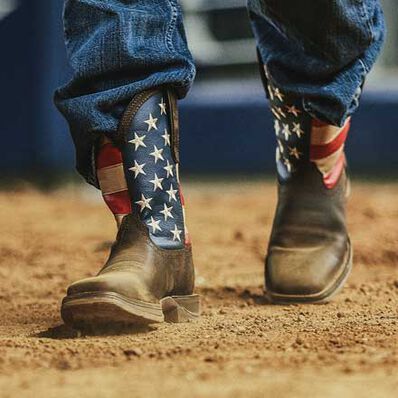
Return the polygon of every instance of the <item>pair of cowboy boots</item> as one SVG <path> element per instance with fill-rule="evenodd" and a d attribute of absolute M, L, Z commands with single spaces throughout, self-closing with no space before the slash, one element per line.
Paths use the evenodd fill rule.
<path fill-rule="evenodd" d="M 134 97 L 125 111 L 117 133 L 110 139 L 104 137 L 97 154 L 97 177 L 105 201 L 115 216 L 119 229 L 108 260 L 97 276 L 77 281 L 70 286 L 62 304 L 61 314 L 66 323 L 76 326 L 116 323 L 129 324 L 146 324 L 165 321 L 178 322 L 196 319 L 200 312 L 200 297 L 194 293 L 194 270 L 190 240 L 184 217 L 184 202 L 179 181 L 179 135 L 176 99 L 173 93 L 166 89 L 155 89 L 143 92 Z M 352 250 L 345 223 L 345 202 L 348 189 L 348 181 L 345 170 L 344 143 L 349 127 L 349 121 L 341 129 L 313 119 L 303 110 L 300 99 L 289 97 L 267 81 L 266 86 L 275 123 L 277 146 L 278 202 L 265 265 L 266 292 L 271 301 L 277 303 L 323 302 L 334 295 L 342 286 L 351 268 Z"/>

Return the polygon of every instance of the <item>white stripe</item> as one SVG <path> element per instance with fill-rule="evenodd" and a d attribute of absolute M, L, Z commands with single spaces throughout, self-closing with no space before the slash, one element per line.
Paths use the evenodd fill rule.
<path fill-rule="evenodd" d="M 97 170 L 97 175 L 99 182 L 100 187 L 103 195 L 110 194 L 127 190 L 127 185 L 125 177 L 124 172 L 123 164 L 119 163 L 119 164 L 114 165 L 103 168 Z"/>
<path fill-rule="evenodd" d="M 314 161 L 314 162 L 323 175 L 328 174 L 333 168 L 340 157 L 342 152 L 344 149 L 344 145 L 342 145 L 339 149 L 327 157 L 320 159 Z"/>

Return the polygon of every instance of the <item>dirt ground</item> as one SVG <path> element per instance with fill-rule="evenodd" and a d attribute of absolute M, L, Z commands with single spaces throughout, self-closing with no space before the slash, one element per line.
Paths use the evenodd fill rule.
<path fill-rule="evenodd" d="M 185 195 L 188 200 L 188 221 L 194 244 L 198 291 L 203 296 L 203 315 L 200 321 L 187 324 L 162 324 L 144 329 L 134 329 L 115 332 L 107 331 L 86 335 L 63 326 L 59 314 L 59 305 L 68 283 L 96 272 L 102 265 L 115 232 L 114 221 L 94 191 L 74 186 L 48 194 L 24 188 L 0 194 L 1 241 L 0 248 L 0 397 L 7 397 L 235 397 L 398 397 L 398 185 L 354 183 L 349 209 L 349 223 L 355 250 L 355 267 L 346 287 L 332 303 L 321 305 L 272 306 L 262 296 L 263 260 L 275 204 L 275 189 L 271 183 L 246 182 L 235 183 L 185 183 Z"/>

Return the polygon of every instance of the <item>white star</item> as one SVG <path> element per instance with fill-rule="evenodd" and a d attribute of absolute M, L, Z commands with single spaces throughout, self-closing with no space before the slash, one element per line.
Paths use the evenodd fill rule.
<path fill-rule="evenodd" d="M 298 138 L 302 138 L 301 137 L 304 133 L 305 132 L 301 129 L 301 125 L 298 123 L 293 123 L 293 126 L 292 131 L 296 134 Z"/>
<path fill-rule="evenodd" d="M 290 172 L 292 171 L 292 166 L 289 160 L 288 159 L 284 159 L 283 163 L 284 163 L 289 173 Z"/>
<path fill-rule="evenodd" d="M 271 110 L 275 117 L 279 120 L 281 119 L 281 118 L 278 112 L 272 107 L 271 106 Z"/>
<path fill-rule="evenodd" d="M 284 118 L 286 117 L 286 115 L 282 110 L 282 108 L 278 107 L 276 107 L 276 111 Z"/>
<path fill-rule="evenodd" d="M 272 88 L 270 85 L 267 85 L 268 90 L 271 101 L 272 100 L 274 99 L 274 96 Z"/>
<path fill-rule="evenodd" d="M 151 112 L 149 115 L 149 119 L 145 121 L 144 121 L 147 125 L 148 123 L 148 130 L 149 132 L 152 128 L 156 130 L 157 130 L 157 126 L 156 124 L 158 120 L 157 118 L 153 118 Z"/>
<path fill-rule="evenodd" d="M 173 169 L 173 165 L 169 163 L 169 160 L 167 160 L 167 166 L 163 167 L 164 171 L 165 169 L 167 173 L 167 179 L 170 175 L 173 176 L 174 176 Z"/>
<path fill-rule="evenodd" d="M 275 117 L 279 120 L 281 120 L 281 117 L 284 118 L 286 117 L 286 115 L 282 110 L 280 107 L 271 107 L 271 110 Z"/>
<path fill-rule="evenodd" d="M 165 179 L 163 178 L 158 178 L 156 172 L 155 174 L 155 178 L 152 180 L 149 181 L 154 184 L 154 189 L 152 190 L 156 191 L 157 189 L 158 188 L 163 191 L 162 182 Z"/>
<path fill-rule="evenodd" d="M 283 101 L 284 95 L 280 92 L 279 88 L 275 88 L 274 93 L 275 96 L 281 101 Z"/>
<path fill-rule="evenodd" d="M 278 142 L 278 145 L 280 153 L 283 154 L 284 150 L 284 148 L 282 143 L 279 139 L 277 142 Z"/>
<path fill-rule="evenodd" d="M 296 147 L 290 148 L 292 147 L 287 148 L 289 149 L 289 155 L 294 156 L 295 158 L 299 160 L 300 158 L 301 153 L 300 153 Z"/>
<path fill-rule="evenodd" d="M 159 224 L 161 220 L 155 221 L 153 217 L 151 215 L 151 220 L 152 221 L 148 222 L 148 225 L 152 227 L 152 233 L 155 233 L 157 230 L 162 231 L 159 225 Z"/>
<path fill-rule="evenodd" d="M 164 143 L 165 147 L 166 145 L 170 145 L 170 133 L 169 135 L 167 129 L 165 129 L 163 134 L 162 137 L 164 139 Z"/>
<path fill-rule="evenodd" d="M 280 126 L 278 120 L 275 120 L 274 125 L 275 132 L 277 136 L 278 136 L 278 135 L 280 131 Z"/>
<path fill-rule="evenodd" d="M 291 130 L 290 132 L 289 126 L 288 124 L 284 124 L 283 127 L 282 133 L 284 136 L 286 141 L 287 139 L 288 141 L 290 134 L 291 136 Z"/>
<path fill-rule="evenodd" d="M 154 150 L 150 155 L 154 157 L 155 163 L 156 164 L 159 159 L 164 160 L 163 156 L 162 155 L 163 149 L 158 149 L 154 144 Z"/>
<path fill-rule="evenodd" d="M 134 166 L 130 168 L 129 169 L 129 170 L 134 172 L 134 176 L 136 179 L 138 175 L 141 174 L 146 175 L 145 171 L 143 169 L 145 165 L 145 163 L 141 164 L 141 165 L 137 163 L 138 162 L 134 160 Z"/>
<path fill-rule="evenodd" d="M 167 221 L 168 217 L 173 218 L 174 218 L 172 214 L 171 213 L 172 208 L 173 210 L 173 206 L 167 207 L 167 206 L 164 202 L 164 210 L 160 211 L 164 216 L 165 221 Z"/>
<path fill-rule="evenodd" d="M 176 227 L 178 226 L 176 224 L 173 231 L 172 229 L 171 231 L 173 235 L 173 241 L 177 240 L 181 242 L 181 238 L 180 236 L 182 232 L 182 230 L 180 230 Z"/>
<path fill-rule="evenodd" d="M 163 99 L 164 98 L 162 98 L 160 103 L 158 104 L 160 108 L 161 115 L 166 114 L 164 115 L 168 114 L 166 112 L 166 104 Z"/>
<path fill-rule="evenodd" d="M 141 136 L 141 137 L 136 134 L 138 133 L 134 133 L 134 139 L 128 142 L 135 145 L 135 151 L 137 151 L 137 150 L 140 146 L 145 147 L 146 147 L 145 143 L 143 142 L 146 136 L 146 135 Z"/>
<path fill-rule="evenodd" d="M 151 200 L 152 202 L 152 198 L 145 198 L 145 197 L 142 193 L 141 196 L 141 200 L 134 202 L 139 205 L 140 205 L 141 209 L 140 210 L 141 213 L 145 208 L 152 210 L 152 209 L 149 203 L 150 203 Z"/>
<path fill-rule="evenodd" d="M 171 183 L 170 185 L 170 189 L 165 191 L 168 193 L 169 197 L 169 201 L 171 202 L 171 200 L 177 201 L 176 194 L 179 191 L 173 189 L 173 185 Z"/>
<path fill-rule="evenodd" d="M 301 112 L 301 111 L 293 105 L 294 106 L 286 106 L 286 108 L 287 112 L 293 114 L 296 118 Z"/>
<path fill-rule="evenodd" d="M 277 147 L 276 150 L 276 159 L 277 163 L 281 158 L 281 155 L 279 147 Z"/>

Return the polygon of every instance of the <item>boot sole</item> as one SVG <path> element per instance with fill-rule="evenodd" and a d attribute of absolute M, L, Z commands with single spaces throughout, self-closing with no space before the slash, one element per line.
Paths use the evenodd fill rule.
<path fill-rule="evenodd" d="M 352 269 L 353 259 L 353 251 L 352 246 L 350 241 L 349 243 L 348 252 L 348 256 L 342 272 L 336 280 L 332 284 L 322 291 L 318 293 L 309 295 L 286 295 L 273 292 L 267 288 L 266 295 L 271 302 L 275 304 L 290 304 L 299 303 L 297 304 L 306 303 L 325 303 L 330 301 L 335 295 L 339 293 L 345 284 L 350 274 Z"/>
<path fill-rule="evenodd" d="M 159 304 L 146 302 L 129 298 L 114 292 L 88 292 L 67 296 L 63 299 L 61 310 L 61 315 L 64 323 L 78 328 L 96 325 L 108 325 L 113 324 L 130 325 L 134 324 L 139 325 L 147 325 L 152 323 L 169 322 L 179 323 L 198 319 L 200 315 L 200 300 L 199 295 L 173 296 L 166 297 L 160 300 Z"/>

